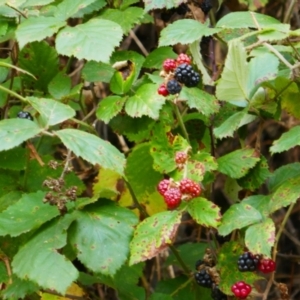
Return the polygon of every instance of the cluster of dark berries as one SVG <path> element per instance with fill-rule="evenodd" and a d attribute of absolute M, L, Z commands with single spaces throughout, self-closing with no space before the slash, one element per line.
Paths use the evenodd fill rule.
<path fill-rule="evenodd" d="M 201 4 L 199 6 L 205 15 L 207 15 L 212 8 L 212 5 L 211 0 L 203 0 Z"/>
<path fill-rule="evenodd" d="M 33 121 L 33 117 L 32 116 L 29 112 L 25 111 L 20 111 L 17 115 L 18 118 L 23 119 L 29 119 L 27 120 Z"/>
<path fill-rule="evenodd" d="M 163 197 L 166 204 L 169 209 L 174 209 L 179 206 L 182 200 L 187 201 L 199 196 L 201 192 L 201 188 L 197 183 L 190 179 L 185 178 L 180 181 L 181 182 L 176 182 L 171 179 L 165 179 L 159 182 L 157 187 L 158 191 Z"/>
<path fill-rule="evenodd" d="M 191 64 L 191 60 L 189 56 L 183 53 L 179 54 L 176 60 L 172 59 L 166 59 L 163 63 L 163 70 L 160 75 L 165 78 L 165 83 L 161 84 L 158 89 L 158 94 L 165 96 L 172 95 L 180 93 L 183 84 L 189 87 L 193 87 L 197 86 L 200 81 L 200 75 L 192 68 Z"/>

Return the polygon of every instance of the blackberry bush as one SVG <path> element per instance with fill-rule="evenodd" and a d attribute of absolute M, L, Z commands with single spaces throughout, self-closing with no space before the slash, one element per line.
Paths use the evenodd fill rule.
<path fill-rule="evenodd" d="M 195 72 L 192 67 L 192 66 L 185 63 L 184 64 L 180 64 L 176 69 L 174 75 L 174 76 L 179 82 L 184 84 L 188 87 L 193 87 L 197 86 L 200 81 L 200 77 L 199 73 Z"/>

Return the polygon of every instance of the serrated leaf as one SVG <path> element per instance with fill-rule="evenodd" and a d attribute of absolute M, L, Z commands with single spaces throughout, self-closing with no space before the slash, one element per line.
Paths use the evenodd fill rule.
<path fill-rule="evenodd" d="M 42 129 L 38 127 L 38 125 L 32 121 L 25 119 L 6 119 L 0 121 L 0 137 L 1 141 L 0 147 L 0 151 L 11 149 L 19 145 L 23 142 L 33 137 L 42 131 Z"/>
<path fill-rule="evenodd" d="M 98 137 L 88 133 L 79 130 L 73 129 L 65 129 L 54 132 L 60 138 L 67 148 L 74 152 L 76 156 L 80 156 L 87 161 L 93 164 L 98 164 L 104 168 L 115 170 L 117 172 L 122 175 L 123 173 L 125 162 L 124 155 L 117 150 L 114 146 Z"/>
<path fill-rule="evenodd" d="M 27 156 L 28 153 L 26 149 L 19 147 L 18 148 L 14 148 L 7 151 L 4 151 L 0 153 L 1 157 L 0 164 L 0 168 L 4 169 L 13 170 L 24 170 L 26 166 L 26 162 Z M 18 157 L 18 159 L 15 158 Z"/>
<path fill-rule="evenodd" d="M 45 193 L 39 191 L 35 193 L 24 194 L 20 200 L 14 204 L 10 206 L 4 211 L 0 215 L 0 235 L 4 236 L 8 234 L 13 237 L 17 236 L 21 234 L 37 228 L 46 222 L 50 220 L 59 215 L 59 211 L 56 207 L 43 203 Z"/>
<path fill-rule="evenodd" d="M 202 198 L 196 198 L 192 200 L 188 203 L 187 210 L 193 219 L 199 224 L 203 226 L 212 227 L 216 228 L 220 223 L 221 217 L 220 211 L 219 207 L 215 204 L 211 202 L 206 199 L 201 197 Z"/>
<path fill-rule="evenodd" d="M 234 230 L 236 229 L 240 229 L 249 225 L 259 222 L 261 222 L 263 218 L 260 212 L 253 207 L 248 204 L 246 204 L 242 202 L 243 203 L 234 204 L 226 211 L 222 218 L 221 224 L 218 228 L 219 235 L 220 234 L 224 236 L 230 233 Z"/>
<path fill-rule="evenodd" d="M 96 81 L 102 82 L 109 83 L 115 71 L 114 67 L 113 69 L 109 64 L 101 63 L 103 62 L 88 61 L 84 66 L 82 70 L 82 76 L 86 81 L 93 82 L 98 82 Z"/>
<path fill-rule="evenodd" d="M 43 121 L 43 125 L 47 128 L 54 125 L 58 124 L 68 119 L 73 117 L 75 115 L 75 111 L 70 107 L 64 104 L 57 101 L 51 99 L 31 97 L 27 97 L 26 99 L 40 114 Z"/>
<path fill-rule="evenodd" d="M 0 197 L 1 197 L 9 193 L 9 192 L 17 190 L 19 187 L 19 182 L 16 180 L 19 176 L 20 171 L 16 171 L 6 170 L 0 169 Z"/>
<path fill-rule="evenodd" d="M 218 166 L 218 170 L 222 173 L 236 179 L 240 178 L 244 176 L 248 173 L 249 169 L 253 168 L 260 159 L 258 154 L 255 149 L 248 149 L 240 149 L 232 152 L 221 157 L 217 159 Z"/>
<path fill-rule="evenodd" d="M 149 1 L 145 0 L 143 1 L 145 4 L 145 10 L 148 11 L 153 9 L 166 8 L 168 9 L 179 6 L 183 1 L 184 0 L 172 0 L 168 1 L 158 0 Z"/>
<path fill-rule="evenodd" d="M 161 36 L 159 40 L 159 46 L 165 46 L 174 45 L 178 43 L 185 44 L 190 44 L 194 42 L 199 40 L 202 36 L 206 36 L 211 35 L 220 31 L 220 29 L 213 28 L 209 28 L 206 24 L 203 24 L 195 20 L 189 19 L 184 19 L 182 20 L 178 20 L 164 28 L 161 32 Z"/>
<path fill-rule="evenodd" d="M 68 75 L 63 72 L 59 72 L 51 81 L 48 86 L 48 90 L 52 97 L 55 99 L 59 100 L 68 95 L 71 91 L 71 79 Z"/>
<path fill-rule="evenodd" d="M 292 128 L 287 132 L 283 133 L 279 139 L 273 142 L 273 144 L 270 148 L 270 150 L 272 154 L 276 153 L 280 153 L 284 151 L 286 151 L 296 146 L 300 145 L 299 135 L 300 133 L 300 126 L 296 126 Z"/>
<path fill-rule="evenodd" d="M 59 54 L 70 56 L 74 56 L 79 59 L 95 60 L 96 61 L 108 62 L 111 54 L 116 46 L 118 46 L 122 38 L 122 30 L 120 26 L 112 21 L 97 19 L 91 19 L 91 20 L 83 24 L 78 25 L 74 27 L 70 27 L 68 26 L 59 32 L 56 38 L 56 48 Z"/>
<path fill-rule="evenodd" d="M 164 60 L 167 59 L 175 59 L 177 58 L 177 54 L 173 51 L 171 47 L 159 47 L 154 50 L 147 56 L 145 61 L 143 65 L 143 67 L 148 68 L 153 68 L 160 69 L 162 66 Z"/>
<path fill-rule="evenodd" d="M 129 242 L 133 233 L 133 227 L 138 221 L 134 213 L 125 208 L 121 208 L 111 201 L 101 199 L 100 202 L 86 207 L 82 210 L 77 218 L 75 223 L 70 232 L 70 239 L 72 244 L 78 252 L 78 258 L 86 267 L 95 272 L 107 275 L 113 276 L 116 272 L 125 262 L 129 253 Z"/>
<path fill-rule="evenodd" d="M 145 260 L 150 259 L 166 248 L 171 244 L 181 220 L 181 212 L 175 211 L 168 211 L 164 212 L 161 212 L 147 218 L 140 223 L 137 227 L 134 233 L 134 236 L 130 244 L 130 251 L 131 255 L 130 257 L 129 264 L 132 265 Z"/>
<path fill-rule="evenodd" d="M 257 210 L 264 216 L 268 217 L 270 213 L 269 210 L 269 203 L 272 195 L 253 195 L 243 199 L 243 203 L 246 204 L 248 204 Z"/>
<path fill-rule="evenodd" d="M 20 249 L 13 259 L 12 264 L 13 272 L 22 279 L 28 279 L 36 283 L 43 288 L 47 288 L 58 292 L 64 294 L 69 286 L 76 280 L 79 274 L 73 264 L 57 251 L 66 245 L 67 230 L 71 222 L 76 218 L 75 214 L 71 215 L 65 215 L 64 217 L 46 224 L 28 241 Z"/>
<path fill-rule="evenodd" d="M 157 89 L 158 87 L 154 84 L 144 84 L 136 91 L 134 96 L 131 97 L 130 96 L 125 105 L 125 110 L 129 116 L 134 117 L 149 116 L 150 118 L 157 119 L 159 118 L 159 112 L 163 105 L 165 101 L 165 97 L 157 93 Z"/>
<path fill-rule="evenodd" d="M 109 96 L 101 100 L 97 109 L 96 114 L 96 115 L 98 119 L 107 123 L 120 112 L 123 108 L 123 106 L 127 99 L 127 97 L 123 97 L 115 95 L 111 96 Z"/>
<path fill-rule="evenodd" d="M 50 37 L 66 24 L 66 22 L 59 19 L 55 17 L 49 17 L 40 16 L 36 17 L 31 17 L 22 22 L 18 27 L 16 31 L 16 37 L 19 44 L 20 48 L 22 48 L 28 43 L 36 41 L 40 41 L 46 38 L 46 37 Z"/>
<path fill-rule="evenodd" d="M 198 88 L 191 88 L 183 87 L 179 97 L 180 100 L 184 100 L 187 101 L 187 105 L 191 108 L 195 108 L 201 113 L 206 116 L 210 116 L 212 114 L 216 113 L 219 109 L 219 104 L 215 97 L 203 91 Z"/>
<path fill-rule="evenodd" d="M 245 243 L 250 252 L 254 253 L 255 254 L 260 254 L 264 255 L 268 257 L 271 257 L 271 248 L 273 247 L 275 240 L 275 225 L 272 219 L 268 218 L 261 223 L 260 223 L 252 225 L 248 228 L 247 229 L 245 235 Z"/>

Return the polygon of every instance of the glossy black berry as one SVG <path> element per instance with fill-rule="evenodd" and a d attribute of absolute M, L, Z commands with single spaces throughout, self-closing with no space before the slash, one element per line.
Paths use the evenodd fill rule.
<path fill-rule="evenodd" d="M 198 272 L 200 266 L 205 264 L 203 260 L 200 260 L 196 261 L 195 266 L 195 268 Z"/>
<path fill-rule="evenodd" d="M 213 300 L 227 300 L 227 295 L 224 294 L 218 287 L 219 286 L 216 286 L 212 288 L 211 296 Z"/>
<path fill-rule="evenodd" d="M 260 259 L 258 255 L 253 255 L 253 254 L 249 252 L 246 252 L 240 256 L 238 260 L 238 268 L 240 272 L 251 272 L 256 270 Z"/>
<path fill-rule="evenodd" d="M 181 89 L 181 86 L 177 80 L 173 79 L 169 81 L 168 82 L 166 86 L 167 90 L 169 93 L 170 94 L 174 94 L 172 95 L 179 93 L 180 93 Z"/>
<path fill-rule="evenodd" d="M 207 15 L 212 8 L 212 5 L 211 0 L 203 0 L 199 7 L 200 7 L 204 14 Z"/>
<path fill-rule="evenodd" d="M 192 87 L 197 86 L 200 80 L 200 75 L 196 72 L 193 70 L 192 66 L 185 63 L 183 63 L 178 66 L 175 71 L 174 76 L 179 82 L 184 84 L 188 87 Z"/>
<path fill-rule="evenodd" d="M 33 119 L 32 115 L 28 112 L 24 111 L 20 111 L 17 115 L 17 117 L 23 119 L 27 119 L 33 121 Z"/>
<path fill-rule="evenodd" d="M 196 281 L 199 285 L 204 287 L 211 288 L 213 283 L 213 282 L 210 275 L 208 274 L 207 270 L 203 269 L 203 270 L 196 272 L 194 275 Z"/>
<path fill-rule="evenodd" d="M 176 10 L 177 14 L 181 15 L 185 15 L 189 10 L 188 6 L 184 3 L 183 3 L 177 7 Z"/>

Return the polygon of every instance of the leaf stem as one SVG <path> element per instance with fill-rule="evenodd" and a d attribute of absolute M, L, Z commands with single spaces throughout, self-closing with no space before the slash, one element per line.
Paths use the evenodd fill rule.
<path fill-rule="evenodd" d="M 180 112 L 177 105 L 174 103 L 173 102 L 174 109 L 177 119 L 179 123 L 179 125 L 182 130 L 183 134 L 185 138 L 188 142 L 190 145 L 190 141 L 189 138 L 188 133 L 185 126 Z"/>
<path fill-rule="evenodd" d="M 169 244 L 169 247 L 172 252 L 181 266 L 185 273 L 185 274 L 189 276 L 191 272 L 185 263 L 182 259 L 179 253 L 178 254 L 178 250 L 171 244 Z"/>
<path fill-rule="evenodd" d="M 1 85 L 0 86 L 0 90 L 2 90 L 7 93 L 14 96 L 24 102 L 27 102 L 27 100 L 23 97 L 15 92 Z"/>
<path fill-rule="evenodd" d="M 190 283 L 191 283 L 192 279 L 193 280 L 195 279 L 192 277 L 190 277 L 187 281 L 178 287 L 175 291 L 170 294 L 171 298 L 172 297 L 177 294 L 180 290 L 184 288 Z"/>
<path fill-rule="evenodd" d="M 293 13 L 293 11 L 297 2 L 297 0 L 291 0 L 288 8 L 284 17 L 283 23 L 289 23 L 290 21 L 290 19 Z"/>

